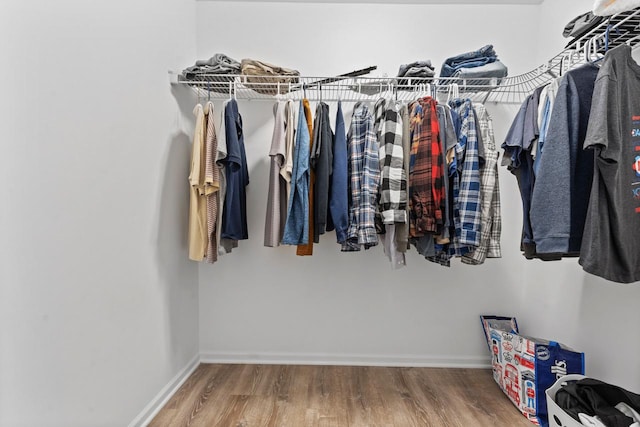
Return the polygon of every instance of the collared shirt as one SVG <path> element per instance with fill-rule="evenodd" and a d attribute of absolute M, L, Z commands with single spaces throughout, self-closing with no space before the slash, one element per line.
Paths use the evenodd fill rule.
<path fill-rule="evenodd" d="M 350 178 L 349 187 L 351 198 L 349 209 L 349 228 L 347 234 L 347 239 L 342 246 L 342 251 L 359 251 L 362 245 L 367 249 L 378 244 L 378 239 L 375 227 L 376 201 L 378 195 L 380 175 L 378 157 L 378 144 L 375 134 L 373 118 L 367 106 L 358 102 L 354 107 L 352 119 L 348 134 L 349 164 L 349 174 Z"/>
<path fill-rule="evenodd" d="M 309 102 L 308 99 L 303 99 L 302 104 L 303 108 L 299 111 L 304 115 L 308 131 L 309 138 L 308 157 L 307 161 L 309 178 L 309 182 L 307 187 L 307 191 L 308 219 L 307 217 L 308 231 L 309 235 L 305 243 L 299 244 L 296 251 L 296 255 L 301 256 L 311 256 L 313 253 L 314 221 L 314 198 L 315 176 L 315 172 L 310 160 L 314 141 L 313 126 L 313 120 Z"/>
<path fill-rule="evenodd" d="M 379 209 L 383 224 L 407 223 L 406 211 L 407 199 L 407 180 L 404 168 L 403 135 L 403 125 L 399 103 L 382 99 L 375 104 L 375 124 L 379 145 L 379 158 L 381 174 Z"/>
<path fill-rule="evenodd" d="M 344 122 L 341 103 L 338 102 L 336 114 L 336 118 L 335 133 L 333 143 L 333 160 L 330 191 L 330 199 L 329 204 L 331 216 L 327 226 L 327 231 L 331 231 L 335 227 L 337 242 L 341 244 L 346 240 L 349 223 L 348 177 L 348 156 L 347 145 Z"/>
<path fill-rule="evenodd" d="M 282 243 L 289 245 L 307 244 L 309 239 L 309 200 L 308 196 L 309 180 L 309 155 L 310 139 L 309 130 L 306 124 L 306 118 L 304 112 L 304 106 L 300 102 L 299 109 L 298 122 L 295 146 L 293 154 L 294 159 L 292 172 L 290 196 L 288 203 L 287 218 Z"/>
<path fill-rule="evenodd" d="M 412 136 L 411 157 L 409 178 L 410 228 L 410 237 L 417 237 L 437 233 L 439 228 L 443 225 L 443 210 L 445 198 L 444 189 L 444 161 L 439 136 L 439 126 L 436 111 L 436 101 L 430 97 L 421 99 L 413 105 L 411 117 L 411 130 Z"/>
<path fill-rule="evenodd" d="M 463 256 L 462 263 L 477 265 L 482 264 L 486 258 L 497 258 L 501 257 L 500 237 L 501 233 L 501 210 L 498 175 L 498 160 L 499 154 L 496 148 L 492 120 L 485 107 L 480 104 L 474 104 L 478 120 L 477 124 L 484 142 L 485 152 L 483 166 L 480 170 L 481 211 L 480 244 L 475 250 Z"/>
<path fill-rule="evenodd" d="M 454 203 L 456 203 L 457 213 L 454 217 L 456 228 L 456 235 L 457 243 L 461 246 L 477 247 L 480 243 L 481 219 L 481 204 L 479 163 L 477 129 L 471 101 L 468 99 L 452 101 L 452 108 L 456 108 L 461 120 L 460 134 L 456 148 L 456 159 L 459 175 L 459 182 L 457 195 L 454 187 Z"/>

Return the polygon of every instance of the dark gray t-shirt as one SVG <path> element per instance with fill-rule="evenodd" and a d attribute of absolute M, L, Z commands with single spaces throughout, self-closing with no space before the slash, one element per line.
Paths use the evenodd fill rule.
<path fill-rule="evenodd" d="M 615 282 L 630 283 L 640 280 L 640 67 L 631 56 L 631 48 L 625 44 L 608 51 L 604 60 L 595 85 L 589 126 L 584 148 L 594 148 L 596 156 L 594 177 L 579 262 L 587 272 Z"/>

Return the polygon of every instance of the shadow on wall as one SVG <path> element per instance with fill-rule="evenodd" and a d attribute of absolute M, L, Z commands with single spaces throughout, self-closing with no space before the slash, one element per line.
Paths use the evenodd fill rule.
<path fill-rule="evenodd" d="M 586 375 L 626 388 L 636 393 L 640 392 L 640 366 L 637 361 L 640 353 L 640 311 L 637 306 L 640 299 L 640 288 L 637 283 L 623 284 L 611 282 L 590 274 L 584 274 L 582 297 L 573 303 L 567 302 L 569 306 L 575 304 L 579 307 L 575 317 L 579 325 L 575 346 L 586 353 Z"/>
<path fill-rule="evenodd" d="M 188 233 L 189 186 L 188 180 L 191 152 L 191 138 L 187 132 L 192 132 L 194 125 L 192 110 L 195 103 L 193 93 L 189 88 L 173 87 L 172 92 L 178 104 L 176 115 L 175 130 L 165 146 L 166 155 L 159 176 L 163 177 L 158 208 L 156 254 L 159 277 L 159 290 L 164 293 L 166 310 L 165 334 L 168 338 L 165 346 L 177 363 L 193 357 L 198 350 L 197 337 L 197 324 L 198 320 L 197 309 L 198 275 L 197 264 L 188 259 Z M 194 335 L 191 339 L 183 336 L 185 330 L 192 330 Z"/>

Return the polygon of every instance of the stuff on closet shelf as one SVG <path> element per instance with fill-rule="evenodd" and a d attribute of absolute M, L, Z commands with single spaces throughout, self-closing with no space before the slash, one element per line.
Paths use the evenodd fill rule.
<path fill-rule="evenodd" d="M 576 374 L 561 376 L 546 392 L 550 426 L 576 427 L 587 426 L 597 427 L 608 426 L 622 426 L 636 427 L 640 426 L 640 395 L 628 391 L 621 387 Z"/>
<path fill-rule="evenodd" d="M 299 82 L 299 71 L 252 59 L 244 59 L 240 62 L 222 53 L 216 53 L 210 59 L 196 61 L 194 65 L 187 68 L 181 73 L 181 77 L 187 82 L 204 82 L 209 83 L 205 86 L 208 91 L 227 93 L 229 83 L 238 82 L 237 77 L 244 76 L 244 84 L 260 94 L 271 95 L 283 94 L 290 90 L 291 85 Z"/>
<path fill-rule="evenodd" d="M 480 317 L 485 337 L 491 354 L 493 375 L 495 381 L 513 403 L 529 421 L 536 425 L 549 426 L 550 421 L 545 391 L 554 384 L 559 377 L 569 374 L 584 374 L 585 370 L 584 353 L 575 351 L 564 345 L 556 342 L 525 336 L 519 333 L 516 318 L 510 317 L 489 315 Z"/>
<path fill-rule="evenodd" d="M 259 93 L 270 95 L 274 95 L 286 93 L 291 84 L 298 83 L 299 71 L 286 68 L 260 61 L 248 59 L 243 59 L 241 63 L 241 74 L 248 77 L 246 78 L 247 86 Z"/>
<path fill-rule="evenodd" d="M 593 8 L 593 14 L 600 16 L 608 16 L 617 14 L 633 10 L 640 7 L 640 0 L 595 0 Z"/>
<path fill-rule="evenodd" d="M 475 51 L 468 52 L 446 59 L 442 65 L 440 73 L 440 78 L 456 78 L 460 80 L 496 79 L 496 85 L 500 83 L 502 78 L 506 77 L 508 73 L 508 69 L 499 59 L 492 45 L 488 44 Z M 447 80 L 442 80 L 443 84 L 447 84 Z"/>
<path fill-rule="evenodd" d="M 592 11 L 588 11 L 571 20 L 564 28 L 563 35 L 566 38 L 573 38 L 569 44 L 575 43 L 574 42 L 602 23 L 606 19 L 601 16 L 595 16 Z"/>

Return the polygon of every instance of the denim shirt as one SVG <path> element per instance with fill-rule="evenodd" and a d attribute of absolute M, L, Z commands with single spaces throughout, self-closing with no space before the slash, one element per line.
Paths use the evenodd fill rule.
<path fill-rule="evenodd" d="M 283 244 L 292 245 L 306 245 L 309 241 L 309 183 L 310 171 L 309 166 L 310 136 L 305 116 L 303 104 L 300 103 L 297 128 L 290 196 L 288 206 L 288 211 L 283 238 Z"/>

